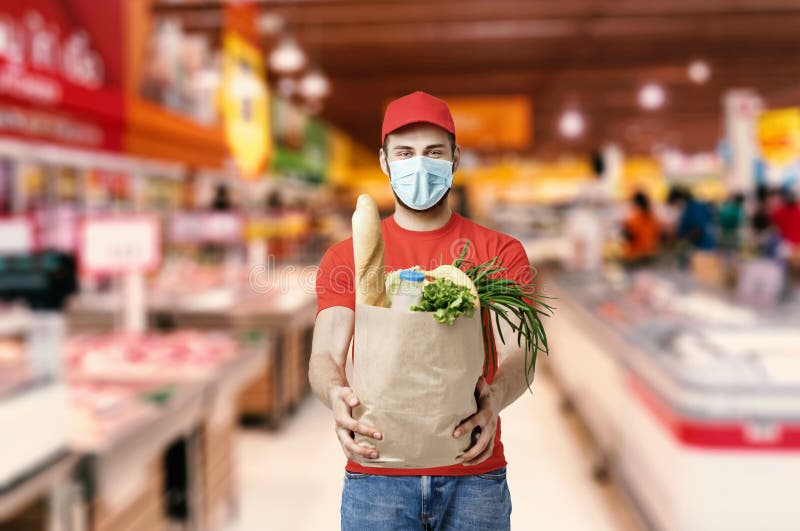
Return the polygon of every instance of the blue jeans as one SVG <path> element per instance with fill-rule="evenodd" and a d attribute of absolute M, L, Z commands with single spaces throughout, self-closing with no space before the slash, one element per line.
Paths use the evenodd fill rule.
<path fill-rule="evenodd" d="M 506 480 L 506 468 L 484 474 L 465 476 L 407 476 L 395 477 L 345 472 L 341 511 L 341 531 L 381 531 L 396 530 L 445 531 L 501 531 L 510 529 L 511 500 Z"/>

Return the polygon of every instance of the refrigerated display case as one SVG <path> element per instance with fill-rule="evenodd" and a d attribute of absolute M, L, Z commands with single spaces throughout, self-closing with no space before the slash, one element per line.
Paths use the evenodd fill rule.
<path fill-rule="evenodd" d="M 167 334 L 85 334 L 71 339 L 65 354 L 71 400 L 71 442 L 74 449 L 88 458 L 84 471 L 88 519 L 93 530 L 140 529 L 167 529 L 175 525 L 184 525 L 191 529 L 222 529 L 237 506 L 234 436 L 238 422 L 237 401 L 239 393 L 259 372 L 265 363 L 264 351 L 267 347 L 262 337 L 236 337 L 224 333 L 181 331 Z"/>
<path fill-rule="evenodd" d="M 791 496 L 777 494 L 793 492 L 800 471 L 800 333 L 795 325 L 800 319 L 796 309 L 787 306 L 770 311 L 745 307 L 717 292 L 703 290 L 686 277 L 662 271 L 630 274 L 608 269 L 603 275 L 557 274 L 549 292 L 558 298 L 558 314 L 548 324 L 553 355 L 546 362 L 599 445 L 599 464 L 618 474 L 635 504 L 654 528 L 668 530 L 739 529 L 792 529 L 800 514 Z"/>
<path fill-rule="evenodd" d="M 42 358 L 43 337 L 34 338 L 33 334 L 49 334 L 47 339 L 58 343 L 57 330 L 44 330 L 37 326 L 36 318 L 27 311 L 24 317 L 16 314 L 23 311 L 18 309 L 5 309 L 0 311 L 0 326 L 3 336 L 0 345 L 0 433 L 13 434 L 13 437 L 4 437 L 0 447 L 0 490 L 11 486 L 18 480 L 59 459 L 68 453 L 68 444 L 65 400 L 66 391 L 57 369 L 57 364 Z M 49 354 L 54 358 L 58 355 L 55 350 Z"/>
<path fill-rule="evenodd" d="M 75 264 L 70 257 L 53 253 L 0 255 L 0 300 L 12 304 L 0 310 L 0 330 L 4 339 L 0 369 L 0 433 L 14 433 L 16 437 L 4 439 L 0 453 L 0 486 L 12 482 L 17 476 L 26 474 L 38 466 L 67 452 L 65 393 L 61 372 L 59 352 L 64 340 L 65 324 L 59 310 L 66 296 L 75 291 Z"/>
<path fill-rule="evenodd" d="M 307 374 L 316 304 L 316 293 L 314 289 L 315 269 L 289 265 L 263 264 L 259 269 L 239 268 L 232 273 L 219 266 L 201 266 L 191 260 L 164 266 L 163 273 L 173 279 L 177 272 L 181 282 L 165 282 L 155 281 L 148 295 L 148 318 L 152 328 L 165 327 L 181 329 L 225 330 L 241 333 L 268 334 L 269 347 L 264 349 L 264 365 L 254 380 L 244 389 L 240 403 L 241 413 L 248 421 L 277 427 L 285 415 L 300 403 L 308 389 Z M 104 295 L 82 294 L 71 301 L 68 320 L 72 331 L 108 331 L 115 326 L 121 306 L 120 294 L 112 292 Z M 168 285 L 169 289 L 158 288 Z"/>

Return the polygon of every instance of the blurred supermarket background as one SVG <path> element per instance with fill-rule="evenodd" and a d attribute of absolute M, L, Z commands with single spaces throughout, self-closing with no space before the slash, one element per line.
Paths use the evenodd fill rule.
<path fill-rule="evenodd" d="M 463 154 L 450 204 L 462 214 L 521 239 L 537 272 L 536 285 L 559 300 L 549 327 L 552 355 L 541 359 L 534 390 L 503 413 L 515 529 L 712 531 L 797 529 L 800 521 L 800 124 L 800 3 L 796 0 L 265 0 L 246 3 L 203 0 L 4 0 L 0 16 L 0 530 L 336 530 L 344 461 L 327 410 L 309 397 L 306 374 L 315 309 L 314 266 L 328 245 L 347 237 L 355 196 L 370 192 L 389 216 L 394 196 L 377 163 L 381 115 L 388 100 L 421 89 L 450 102 Z"/>

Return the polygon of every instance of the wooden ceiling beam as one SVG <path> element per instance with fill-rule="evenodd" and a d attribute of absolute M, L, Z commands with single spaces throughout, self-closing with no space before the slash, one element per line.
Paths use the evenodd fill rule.
<path fill-rule="evenodd" d="M 355 0 L 314 1 L 308 0 L 270 0 L 258 2 L 262 8 L 286 16 L 296 25 L 320 23 L 330 24 L 349 23 L 372 23 L 395 20 L 417 21 L 436 20 L 490 20 L 507 17 L 518 18 L 589 17 L 624 16 L 628 17 L 645 16 L 692 16 L 710 14 L 800 13 L 800 7 L 795 0 L 754 0 L 731 2 L 727 0 L 707 0 L 700 2 L 693 0 L 561 0 L 557 2 L 550 0 L 505 0 L 499 1 L 471 0 L 443 0 L 433 3 L 428 0 Z M 203 11 L 220 12 L 222 1 L 185 1 L 179 2 L 163 1 L 156 5 L 156 12 L 165 13 L 199 12 Z"/>
<path fill-rule="evenodd" d="M 534 108 L 534 141 L 528 152 L 552 154 L 565 150 L 585 150 L 609 141 L 619 142 L 628 152 L 649 152 L 655 143 L 665 143 L 688 150 L 713 149 L 722 133 L 722 95 L 730 87 L 751 86 L 761 93 L 769 106 L 796 105 L 800 100 L 800 4 L 797 0 L 523 0 L 444 0 L 434 3 L 423 0 L 262 0 L 264 10 L 282 16 L 309 56 L 331 79 L 333 90 L 322 115 L 370 148 L 377 148 L 382 107 L 388 99 L 419 88 L 444 96 L 484 94 L 529 94 Z M 161 2 L 156 13 L 180 18 L 187 29 L 218 39 L 222 22 L 220 1 L 189 1 Z M 577 105 L 587 117 L 586 135 L 575 141 L 564 140 L 556 131 L 559 117 L 566 105 Z M 664 108 L 652 114 L 639 108 L 635 92 L 643 82 L 652 80 L 663 83 L 669 95 Z M 692 85 L 686 78 L 687 62 L 699 57 L 709 61 L 713 77 L 703 86 Z"/>

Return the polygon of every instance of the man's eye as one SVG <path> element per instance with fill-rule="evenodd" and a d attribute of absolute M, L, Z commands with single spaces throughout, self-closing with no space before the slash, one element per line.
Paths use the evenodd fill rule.
<path fill-rule="evenodd" d="M 407 151 L 404 151 L 397 154 L 401 157 L 407 157 L 411 156 L 411 153 Z"/>
<path fill-rule="evenodd" d="M 436 150 L 432 150 L 434 151 L 429 152 L 429 156 L 434 157 L 442 156 L 441 155 L 441 151 Z"/>

